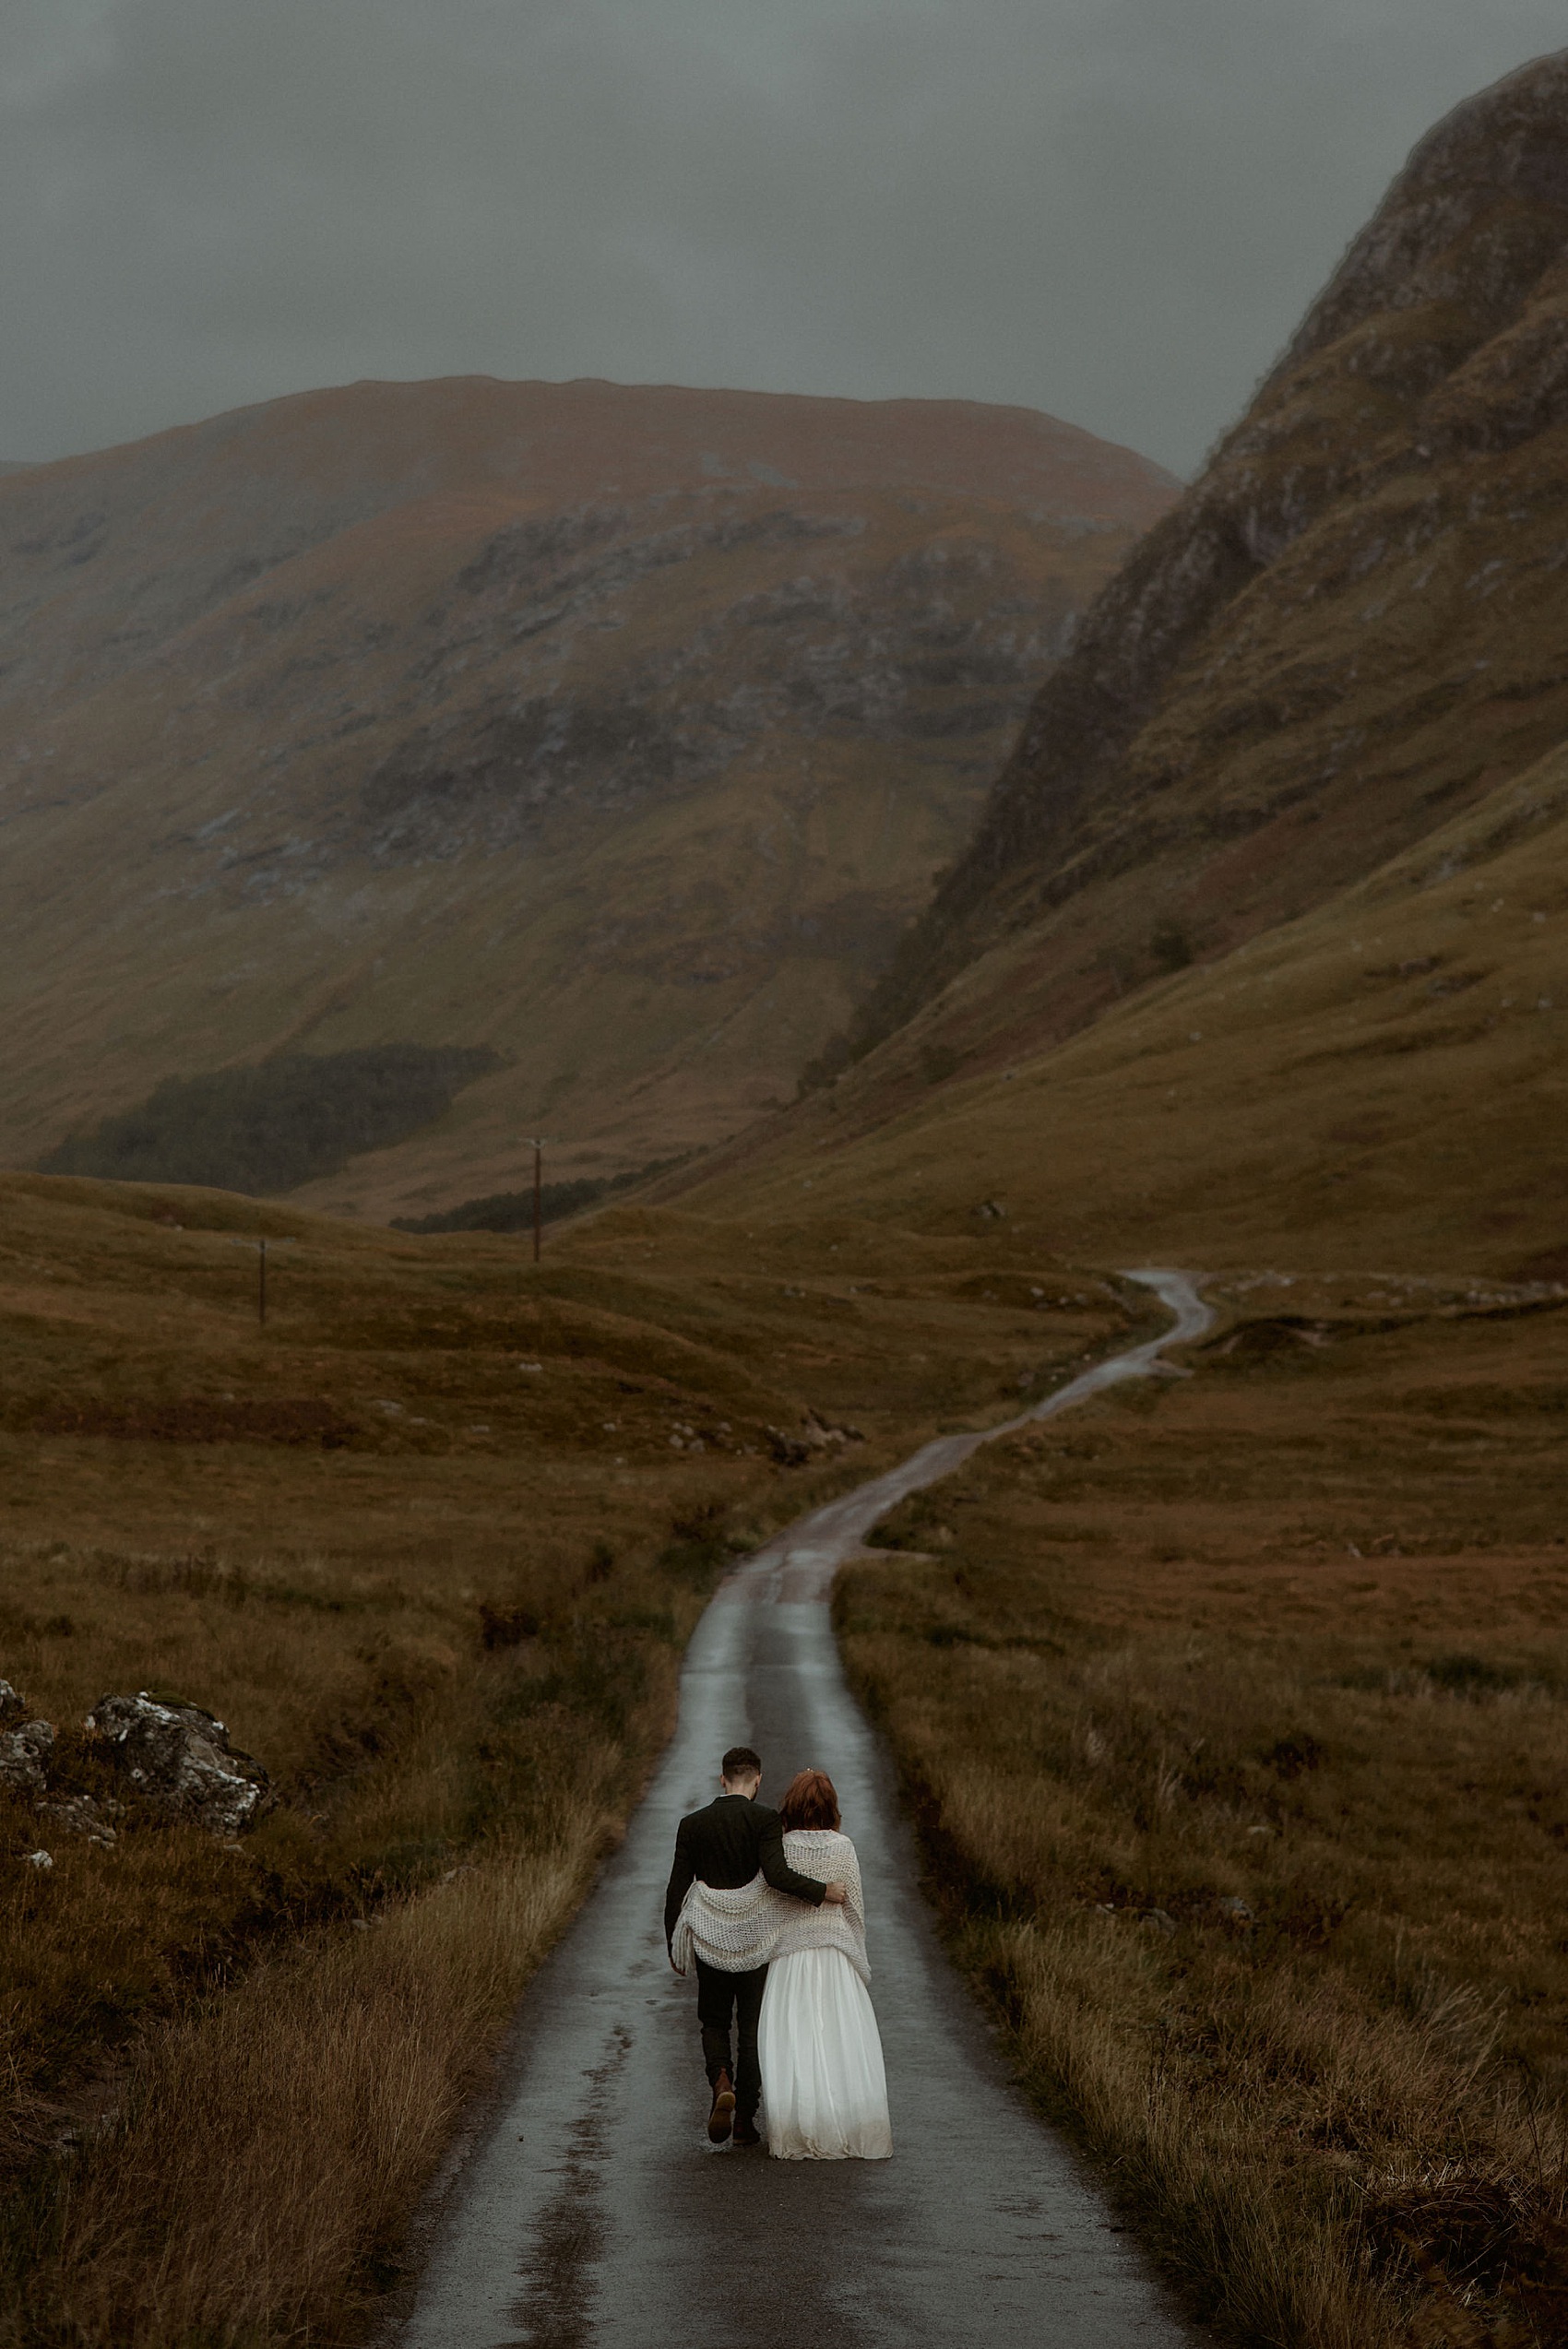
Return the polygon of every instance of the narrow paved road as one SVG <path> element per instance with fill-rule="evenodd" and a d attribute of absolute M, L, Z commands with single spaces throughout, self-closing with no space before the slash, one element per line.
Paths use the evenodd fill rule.
<path fill-rule="evenodd" d="M 700 1623 L 683 1671 L 679 1729 L 618 1856 L 527 1996 L 506 2081 L 436 2220 L 432 2257 L 399 2349 L 1172 2349 L 1194 2339 L 1069 2153 L 1024 2106 L 938 1941 L 917 1884 L 915 1854 L 881 1754 L 842 1678 L 826 1604 L 836 1567 L 894 1501 L 950 1472 L 1000 1429 L 932 1441 L 898 1468 L 802 1519 L 728 1577 Z M 831 1771 L 863 1866 L 875 2003 L 885 2044 L 896 2151 L 888 2164 L 789 2164 L 708 2146 L 694 1988 L 668 1970 L 660 1904 L 678 1817 L 710 1797 L 721 1751 L 741 1740 L 758 1746 L 773 1796 L 807 1763 Z M 1118 1380 L 1147 1374 L 1166 1345 L 1198 1335 L 1212 1318 L 1186 1279 L 1171 1271 L 1139 1274 L 1176 1316 L 1166 1335 L 1095 1367 L 1010 1426 L 1050 1417 Z"/>

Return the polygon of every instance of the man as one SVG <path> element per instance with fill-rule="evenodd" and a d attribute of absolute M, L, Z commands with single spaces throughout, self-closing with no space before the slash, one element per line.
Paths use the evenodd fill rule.
<path fill-rule="evenodd" d="M 673 1966 L 673 1934 L 692 1884 L 733 1891 L 749 1886 L 759 1874 L 776 1891 L 814 1904 L 843 1905 L 847 1895 L 843 1883 L 824 1883 L 793 1871 L 784 1855 L 779 1814 L 757 1801 L 763 1765 L 754 1749 L 739 1745 L 723 1755 L 719 1795 L 710 1805 L 683 1819 L 677 1831 L 675 1857 L 665 1902 L 665 1931 Z M 757 2052 L 757 2029 L 767 1966 L 714 1963 L 696 1953 L 699 2026 L 712 2103 L 707 2130 L 710 2141 L 751 2148 L 761 2141 L 755 2124 L 761 2085 Z M 731 2036 L 731 2014 L 736 2018 L 738 2047 L 732 2060 Z"/>

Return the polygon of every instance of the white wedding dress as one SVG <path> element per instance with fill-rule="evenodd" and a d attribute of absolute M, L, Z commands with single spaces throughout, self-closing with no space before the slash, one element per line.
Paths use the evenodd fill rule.
<path fill-rule="evenodd" d="M 850 1839 L 833 1830 L 787 1832 L 783 1845 L 791 1868 L 824 1881 L 843 1880 L 849 1893 L 845 1907 L 817 1906 L 771 1894 L 778 1925 L 761 2011 L 759 2046 L 766 2130 L 770 2155 L 786 2159 L 886 2159 L 893 2152 L 882 2046 L 867 1984 L 863 1902 L 858 1860 Z"/>

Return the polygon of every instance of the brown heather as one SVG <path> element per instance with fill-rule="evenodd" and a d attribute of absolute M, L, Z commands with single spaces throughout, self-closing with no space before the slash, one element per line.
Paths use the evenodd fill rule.
<path fill-rule="evenodd" d="M 618 1749 L 575 1746 L 570 1730 L 555 1756 L 588 1783 L 532 1796 L 526 1833 L 496 1841 L 452 1881 L 386 1904 L 368 1933 L 311 1932 L 258 1963 L 208 2011 L 136 2043 L 117 2084 L 122 2119 L 77 2161 L 62 2191 L 23 2196 L 16 2247 L 29 2316 L 17 2338 L 160 2343 L 332 2339 L 374 2309 L 377 2290 L 397 2275 L 410 2212 L 443 2153 L 524 1983 L 578 1902 L 620 1807 L 611 1774 Z"/>
<path fill-rule="evenodd" d="M 1014 1408 L 1019 1391 L 1126 1325 L 1125 1309 L 1096 1284 L 1055 1283 L 1062 1301 L 1028 1320 L 982 1294 L 988 1251 L 977 1236 L 864 1235 L 850 1283 L 797 1227 L 735 1233 L 685 1216 L 622 1209 L 556 1242 L 536 1273 L 522 1245 L 484 1236 L 417 1240 L 284 1213 L 217 1193 L 0 1177 L 0 1668 L 62 1732 L 59 1780 L 92 1792 L 102 1768 L 74 1726 L 105 1690 L 151 1688 L 207 1704 L 274 1774 L 279 1806 L 239 1845 L 133 1821 L 109 1851 L 53 1830 L 18 1801 L 0 1812 L 0 2014 L 6 2087 L 0 2153 L 12 2190 L 0 2236 L 0 2340 L 18 2345 L 347 2340 L 398 2270 L 409 2217 L 533 1966 L 579 1900 L 669 1730 L 680 1651 L 728 1552 L 953 1420 Z M 858 1431 L 802 1469 L 774 1465 L 766 1430 L 810 1431 L 809 1412 Z M 267 1331 L 255 1323 L 254 1259 L 230 1243 L 258 1226 L 279 1240 Z M 43 1843 L 55 1865 L 40 1875 L 24 1856 Z"/>
<path fill-rule="evenodd" d="M 937 1066 L 958 1014 L 1027 997 L 1032 931 L 993 950 L 908 1031 L 683 1201 L 746 1227 L 814 1204 L 826 1226 L 986 1233 L 992 1270 L 975 1287 L 1024 1317 L 1041 1263 L 1183 1264 L 1206 1271 L 1243 1323 L 1192 1358 L 1194 1376 L 1060 1422 L 1037 1453 L 986 1456 L 904 1530 L 934 1558 L 857 1571 L 844 1598 L 849 1656 L 918 1798 L 960 1954 L 1011 2023 L 1019 2060 L 1049 2108 L 1068 2119 L 1193 2297 L 1231 2339 L 1277 2349 L 1536 2349 L 1568 2331 L 1563 2145 L 1567 1970 L 1562 1924 L 1567 1592 L 1562 1428 L 1568 1369 L 1568 1185 L 1562 1159 L 1568 766 L 1551 753 L 1309 913 L 1229 952 L 1146 983 L 1066 1043 Z"/>
<path fill-rule="evenodd" d="M 853 1567 L 837 1596 L 850 1670 L 891 1739 L 917 1809 L 958 1956 L 999 2011 L 1028 2083 L 1089 2149 L 1113 2193 L 1226 2339 L 1300 2349 L 1514 2349 L 1562 2340 L 1568 2326 L 1568 1970 L 1561 1888 L 1568 1820 L 1568 1478 L 1562 1443 L 1566 1301 L 1543 1312 L 1368 1281 L 1222 1287 L 1228 1314 L 1187 1381 L 1156 1381 L 980 1454 L 962 1477 L 898 1511 L 873 1538 L 907 1548 Z"/>
<path fill-rule="evenodd" d="M 1189 2285 L 1241 2339 L 1336 2345 L 1384 2331 L 1435 2349 L 1549 2339 L 1557 2321 L 1558 1889 L 1565 1275 L 1556 1009 L 1565 829 L 1553 760 L 1455 822 L 1426 848 L 1247 951 L 1162 980 L 1090 1032 L 1005 1073 L 930 1086 L 902 1118 L 870 1134 L 819 1107 L 776 1137 L 771 1160 L 689 1191 L 677 1206 L 619 1208 L 563 1234 L 537 1275 L 516 1242 L 473 1235 L 422 1242 L 208 1194 L 10 1177 L 3 1184 L 6 1667 L 51 1718 L 77 1719 L 111 1685 L 166 1685 L 209 1704 L 279 1774 L 286 1803 L 239 1855 L 165 1833 L 61 1850 L 52 1877 L 10 1873 L 11 1949 L 25 1952 L 9 2062 L 18 2155 L 85 2123 L 84 2149 L 27 2169 L 7 2251 L 21 2348 L 113 2298 L 119 2334 L 163 2348 L 178 2309 L 262 2308 L 220 2341 L 346 2337 L 380 2280 L 457 2102 L 495 2041 L 517 1973 L 487 1974 L 461 1921 L 551 1851 L 558 1917 L 626 1809 L 666 1720 L 684 1634 L 731 1531 L 738 1539 L 808 1505 L 943 1426 L 998 1418 L 1146 1311 L 1073 1264 L 1152 1261 L 1216 1267 L 1246 1326 L 1225 1328 L 1194 1377 L 1038 1440 L 1057 1465 L 1050 1532 L 990 1500 L 983 1548 L 968 1531 L 978 1512 L 951 1507 L 970 1583 L 951 1583 L 951 1555 L 870 1585 L 850 1655 L 913 1778 L 931 1791 L 933 1847 L 1037 2082 L 1124 2190 Z M 175 2058 L 234 2079 L 233 2000 L 279 2020 L 278 2078 L 298 2059 L 323 2094 L 335 2067 L 284 2048 L 348 2045 L 323 1985 L 383 1962 L 359 1944 L 407 1929 L 422 1974 L 419 2033 L 464 2047 L 421 2150 L 366 2144 L 283 2258 L 272 2237 L 165 2230 L 152 2150 Z M 193 2195 L 216 2194 L 238 2142 L 264 2164 L 277 2107 L 219 2089 L 191 2124 Z M 802 1428 L 806 1408 L 864 1431 L 820 1470 L 778 1472 L 766 1456 L 767 1427 Z M 274 1320 L 247 1320 L 251 1263 L 230 1241 L 258 1225 L 296 1243 L 275 1258 Z M 605 1754 L 613 1791 L 588 1815 L 559 1807 L 587 1755 Z M 538 1635 L 486 1652 L 481 1604 L 537 1618 Z M 1164 1907 L 1170 1941 L 1095 1901 Z M 1266 1757 L 1304 1737 L 1316 1755 L 1292 1777 Z M 1035 1789 L 1022 1849 L 1012 1821 L 1017 1771 Z M 1106 1759 L 1073 1761 L 1073 1724 L 1106 1741 Z M 1211 1894 L 1245 1900 L 1249 1933 L 1206 1906 Z"/>
<path fill-rule="evenodd" d="M 1562 661 L 1560 350 L 1568 61 L 1549 59 L 1463 109 L 1424 144 L 1252 412 L 1089 622 L 885 1000 L 923 1007 L 879 1050 L 646 1202 L 564 1234 L 537 1275 L 500 1240 L 411 1240 L 208 1194 L 0 1178 L 1 1665 L 53 1719 L 76 1720 L 103 1687 L 173 1685 L 228 1718 L 284 1798 L 238 1853 L 169 1831 L 24 1871 L 31 1813 L 6 1821 L 11 2157 L 6 2322 L 15 2349 L 243 2349 L 360 2331 L 511 1997 L 618 1830 L 668 1719 L 679 1651 L 730 1540 L 742 1541 L 952 1425 L 997 1423 L 1084 1358 L 1150 1324 L 1104 1268 L 1184 1263 L 1207 1275 L 1224 1315 L 1186 1380 L 1158 1381 L 985 1453 L 850 1574 L 840 1601 L 850 1667 L 885 1725 L 918 1806 L 956 1946 L 1043 2099 L 1223 2335 L 1270 2349 L 1541 2349 L 1566 2337 L 1564 1808 L 1568 758 Z M 633 821 L 582 983 L 551 998 L 518 963 L 506 999 L 557 1057 L 516 1082 L 589 1067 L 578 1045 L 714 1032 L 714 1005 L 766 1004 L 739 967 L 707 958 L 756 872 L 757 795 L 802 840 L 805 897 L 863 936 L 848 869 L 881 836 L 885 753 L 837 741 Z M 258 916 L 274 967 L 302 975 L 248 1040 L 214 985 L 236 968 L 193 896 L 153 1032 L 190 975 L 228 1054 L 362 1040 L 374 1016 L 438 1041 L 490 1039 L 440 1010 L 471 1001 L 474 938 L 508 954 L 514 900 L 392 959 L 317 967 L 280 888 Z M 94 745 L 163 742 L 164 715 L 127 685 L 65 718 L 33 870 L 81 877 L 92 984 L 74 993 L 76 939 L 15 864 L 41 943 L 13 1024 L 28 1083 L 144 982 L 89 888 L 112 811 Z M 802 979 L 814 1009 L 726 1032 L 730 1075 L 673 1052 L 655 1093 L 601 1144 L 620 1155 L 645 1110 L 664 1146 L 746 1066 L 770 1086 L 842 993 L 848 962 Z M 354 633 L 424 610 L 466 526 L 462 499 L 419 516 L 423 552 L 383 571 L 329 540 L 298 559 Z M 690 600 L 637 602 L 616 643 L 679 705 L 671 662 L 702 611 L 738 611 L 729 547 L 694 539 Z M 480 828 L 497 814 L 481 722 L 451 769 L 392 763 L 371 813 Z M 443 1197 L 515 1129 L 466 1094 L 432 1131 L 422 1181 Z M 290 605 L 223 609 L 257 707 L 288 676 Z M 180 838 L 219 813 L 194 733 L 144 802 Z M 263 1338 L 229 1240 L 259 1227 L 298 1243 L 277 1260 L 276 1317 Z M 477 572 L 457 658 L 505 659 L 500 553 Z M 931 534 L 903 506 L 857 543 L 906 584 Z M 942 827 L 923 768 L 897 886 L 910 893 Z M 666 959 L 669 875 L 719 875 Z M 767 1429 L 864 1435 L 780 1471 Z M 951 725 L 968 689 L 937 662 L 908 706 Z M 542 952 L 576 974 L 577 864 Z M 834 640 L 832 611 L 794 615 L 802 658 Z M 247 2227 L 230 2180 L 258 2181 L 267 2216 Z"/>

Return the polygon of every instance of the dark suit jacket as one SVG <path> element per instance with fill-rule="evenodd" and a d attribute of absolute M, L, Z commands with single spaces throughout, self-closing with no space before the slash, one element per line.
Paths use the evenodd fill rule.
<path fill-rule="evenodd" d="M 782 1845 L 782 1825 L 778 1812 L 759 1801 L 738 1796 L 721 1795 L 707 1807 L 683 1819 L 677 1831 L 675 1857 L 665 1902 L 665 1934 L 669 1944 L 686 1893 L 695 1880 L 717 1888 L 738 1888 L 751 1881 L 760 1869 L 769 1886 L 814 1905 L 823 1903 L 825 1883 L 799 1874 L 789 1866 Z"/>

